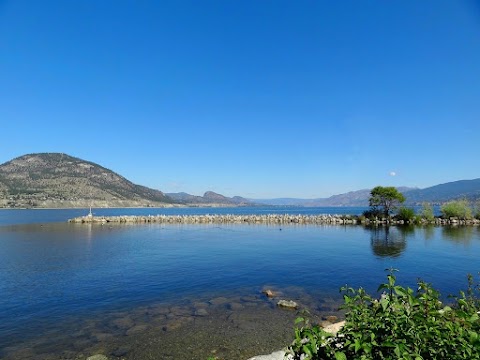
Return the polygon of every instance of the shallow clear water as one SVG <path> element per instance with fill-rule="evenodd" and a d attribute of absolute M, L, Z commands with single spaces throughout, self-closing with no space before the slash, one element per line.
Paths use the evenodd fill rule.
<path fill-rule="evenodd" d="M 277 343 L 269 344 L 276 331 L 257 332 L 265 327 L 293 324 L 295 315 L 276 308 L 275 303 L 262 295 L 261 290 L 266 286 L 282 293 L 280 297 L 295 299 L 319 317 L 333 313 L 340 299 L 339 287 L 345 284 L 374 291 L 385 278 L 384 268 L 394 267 L 401 270 L 397 275 L 400 282 L 414 287 L 417 277 L 432 283 L 445 295 L 456 293 L 466 285 L 466 274 L 479 272 L 480 229 L 476 227 L 398 227 L 370 229 L 359 226 L 175 225 L 100 225 L 56 223 L 61 217 L 65 220 L 78 210 L 5 211 L 1 211 L 0 247 L 0 358 L 80 358 L 97 350 L 112 357 L 147 358 L 143 344 L 149 339 L 162 339 L 151 358 L 166 358 L 178 348 L 186 347 L 185 342 L 175 345 L 178 338 L 195 340 L 198 352 L 182 358 L 203 359 L 210 350 L 229 358 L 233 356 L 251 356 L 265 348 L 266 352 L 287 345 L 288 334 L 279 330 Z M 218 342 L 231 338 L 233 333 L 241 337 L 244 344 L 226 345 L 218 350 Z M 257 334 L 253 340 L 257 347 L 242 351 L 249 334 Z M 205 308 L 209 316 L 198 315 L 200 308 Z M 118 351 L 120 344 L 129 344 L 126 350 Z M 210 338 L 198 339 L 203 333 L 210 333 Z M 23 224 L 22 213 L 32 224 Z M 222 334 L 222 338 L 211 344 L 211 339 Z M 125 215 L 128 211 L 114 210 Z"/>

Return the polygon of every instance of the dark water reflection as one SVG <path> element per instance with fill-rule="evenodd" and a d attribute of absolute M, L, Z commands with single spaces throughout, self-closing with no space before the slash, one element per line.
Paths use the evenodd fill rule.
<path fill-rule="evenodd" d="M 382 257 L 398 257 L 405 251 L 407 244 L 407 237 L 410 235 L 414 235 L 416 229 L 412 226 L 398 226 L 394 227 L 386 226 L 381 226 L 379 227 L 370 227 L 371 233 L 371 247 L 374 255 Z"/>
<path fill-rule="evenodd" d="M 463 226 L 446 226 L 442 228 L 442 234 L 445 239 L 457 243 L 461 244 L 468 245 L 473 241 L 478 241 L 479 237 L 479 227 Z"/>
<path fill-rule="evenodd" d="M 295 299 L 318 320 L 335 313 L 341 299 L 338 289 L 346 283 L 354 287 L 362 286 L 372 293 L 385 278 L 384 269 L 392 266 L 399 269 L 398 280 L 412 287 L 418 277 L 430 282 L 446 296 L 465 287 L 465 274 L 479 272 L 480 232 L 477 227 L 388 227 L 366 228 L 359 226 L 302 226 L 208 225 L 118 225 L 112 226 L 46 223 L 42 225 L 5 225 L 0 227 L 0 358 L 23 359 L 80 359 L 97 352 L 107 354 L 112 358 L 143 359 L 205 359 L 213 352 L 223 359 L 240 359 L 284 347 L 292 337 L 291 327 L 297 314 L 278 309 L 274 303 L 279 298 Z M 265 286 L 271 288 L 279 294 L 274 302 L 260 293 Z M 190 347 L 188 358 L 182 351 Z"/>

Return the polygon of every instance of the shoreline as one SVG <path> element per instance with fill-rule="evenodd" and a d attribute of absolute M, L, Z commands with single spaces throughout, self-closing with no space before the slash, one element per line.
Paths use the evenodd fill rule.
<path fill-rule="evenodd" d="M 293 360 L 293 357 L 287 351 L 288 347 L 281 350 L 276 351 L 269 354 L 263 355 L 257 355 L 246 360 Z M 323 330 L 332 334 L 336 336 L 338 332 L 342 329 L 345 324 L 345 320 L 342 320 L 323 327 Z"/>

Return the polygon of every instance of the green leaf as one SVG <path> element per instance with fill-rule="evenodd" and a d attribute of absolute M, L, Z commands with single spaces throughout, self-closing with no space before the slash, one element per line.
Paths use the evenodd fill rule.
<path fill-rule="evenodd" d="M 355 347 L 354 350 L 356 354 L 360 348 L 361 350 L 362 346 L 362 345 L 359 339 L 355 339 L 355 343 L 354 344 Z"/>
<path fill-rule="evenodd" d="M 302 348 L 303 352 L 309 356 L 309 358 L 312 358 L 312 354 L 311 350 L 308 346 L 304 345 Z"/>
<path fill-rule="evenodd" d="M 397 295 L 403 296 L 407 296 L 407 291 L 402 287 L 397 285 L 397 286 L 394 287 L 394 290 Z"/>
<path fill-rule="evenodd" d="M 468 334 L 469 332 L 469 337 L 470 343 L 476 343 L 479 339 L 479 334 L 474 331 L 469 331 Z"/>
<path fill-rule="evenodd" d="M 385 297 L 381 299 L 380 302 L 381 305 L 384 312 L 386 310 L 389 304 L 389 301 L 387 297 Z"/>
<path fill-rule="evenodd" d="M 347 359 L 346 355 L 342 352 L 336 352 L 335 355 L 335 359 L 338 360 L 347 360 Z"/>
<path fill-rule="evenodd" d="M 398 346 L 399 345 L 395 346 L 394 352 L 397 357 L 397 358 L 401 358 L 401 352 Z"/>
<path fill-rule="evenodd" d="M 378 287 L 377 292 L 379 292 L 384 289 L 388 289 L 388 284 L 382 284 Z"/>
<path fill-rule="evenodd" d="M 473 323 L 474 322 L 478 321 L 479 319 L 479 315 L 476 313 L 474 313 L 469 319 L 469 321 Z"/>
<path fill-rule="evenodd" d="M 302 317 L 297 317 L 295 321 L 295 324 L 297 324 L 301 322 L 303 322 L 306 320 Z"/>

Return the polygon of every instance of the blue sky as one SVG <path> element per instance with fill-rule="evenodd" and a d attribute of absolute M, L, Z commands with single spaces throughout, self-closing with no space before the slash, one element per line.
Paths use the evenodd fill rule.
<path fill-rule="evenodd" d="M 62 152 L 101 164 L 135 182 L 167 192 L 185 191 L 196 195 L 211 190 L 230 196 L 237 195 L 256 198 L 283 197 L 315 198 L 380 185 L 425 187 L 445 182 L 480 177 L 480 4 L 475 1 L 406 1 L 234 0 L 116 1 L 101 0 L 42 1 L 0 0 L 0 164 L 25 153 Z"/>

